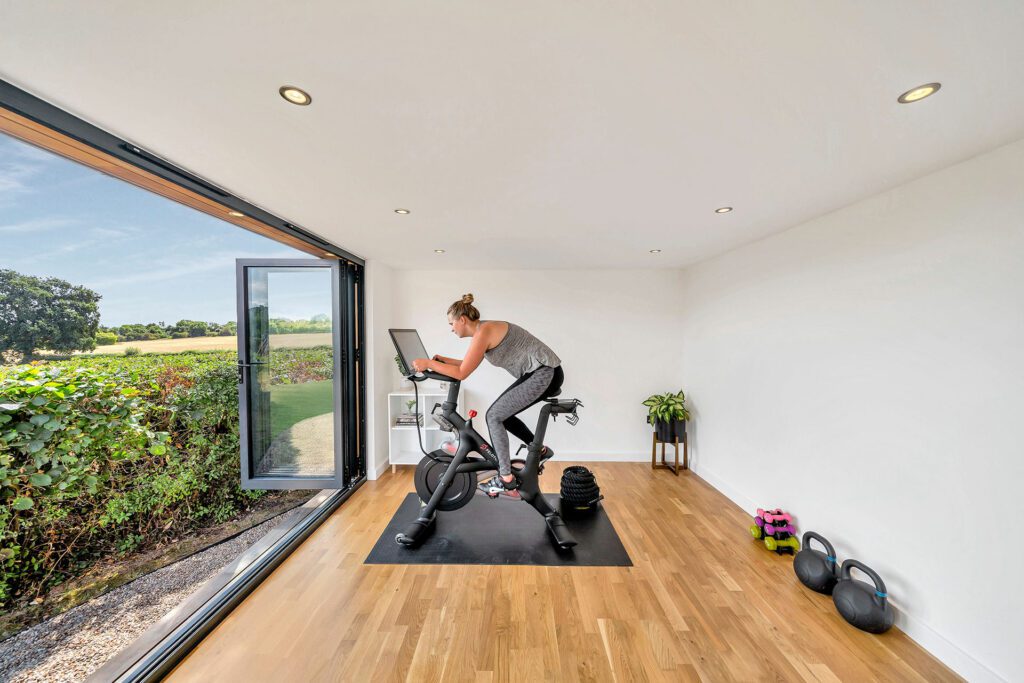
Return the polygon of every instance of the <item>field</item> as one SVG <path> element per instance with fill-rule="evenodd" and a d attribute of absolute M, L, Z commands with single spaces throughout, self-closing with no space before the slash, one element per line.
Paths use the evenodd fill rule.
<path fill-rule="evenodd" d="M 135 347 L 145 354 L 157 353 L 162 354 L 192 351 L 237 350 L 237 338 L 233 336 L 220 336 L 218 337 L 201 337 L 124 342 L 113 345 L 99 346 L 93 351 L 83 355 L 123 355 L 127 347 Z M 299 333 L 284 335 L 271 335 L 271 348 L 307 348 L 324 345 L 331 345 L 331 333 Z"/>

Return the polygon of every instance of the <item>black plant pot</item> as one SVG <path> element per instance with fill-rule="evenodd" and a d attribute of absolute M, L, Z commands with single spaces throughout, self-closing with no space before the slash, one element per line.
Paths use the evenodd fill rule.
<path fill-rule="evenodd" d="M 666 422 L 661 420 L 657 420 L 654 425 L 658 440 L 664 442 L 670 443 L 674 442 L 677 436 L 680 442 L 685 441 L 685 421 L 681 420 Z"/>

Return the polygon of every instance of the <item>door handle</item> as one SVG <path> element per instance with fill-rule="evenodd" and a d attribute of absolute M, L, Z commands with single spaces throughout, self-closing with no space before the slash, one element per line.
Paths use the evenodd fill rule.
<path fill-rule="evenodd" d="M 237 371 L 238 375 L 237 382 L 240 385 L 244 383 L 244 368 L 263 365 L 269 365 L 269 361 L 259 361 L 247 362 L 237 361 Z"/>

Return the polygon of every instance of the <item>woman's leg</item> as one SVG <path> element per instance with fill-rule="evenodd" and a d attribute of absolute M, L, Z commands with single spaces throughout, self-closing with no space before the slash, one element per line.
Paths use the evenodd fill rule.
<path fill-rule="evenodd" d="M 526 444 L 531 443 L 534 439 L 534 433 L 516 414 L 504 420 L 503 424 L 507 431 Z M 564 374 L 561 366 L 555 368 L 551 381 L 548 386 L 539 397 L 530 404 L 527 408 L 535 404 L 560 389 L 564 380 Z"/>
<path fill-rule="evenodd" d="M 511 476 L 511 465 L 509 441 L 505 426 L 505 421 L 540 400 L 548 389 L 555 374 L 555 369 L 545 366 L 523 376 L 500 396 L 487 410 L 486 421 L 491 442 L 499 462 L 499 474 L 504 477 Z M 530 431 L 522 425 L 528 434 Z"/>

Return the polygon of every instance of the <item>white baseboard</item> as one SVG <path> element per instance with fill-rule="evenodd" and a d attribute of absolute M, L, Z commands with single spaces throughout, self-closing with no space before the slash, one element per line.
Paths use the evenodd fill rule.
<path fill-rule="evenodd" d="M 756 514 L 756 510 L 760 507 L 756 502 L 742 494 L 727 483 L 713 472 L 703 467 L 694 467 L 691 463 L 691 469 L 695 474 L 713 487 L 752 516 Z"/>
<path fill-rule="evenodd" d="M 1008 679 L 1003 678 L 957 646 L 923 622 L 902 610 L 896 610 L 896 626 L 924 649 L 965 679 L 974 683 L 1006 683 Z"/>
<path fill-rule="evenodd" d="M 901 609 L 896 609 L 896 627 L 944 664 L 968 681 L 983 683 L 1006 683 L 1006 680 L 981 663 L 926 624 Z M 754 515 L 758 507 L 757 503 L 736 490 L 713 472 L 701 467 L 693 469 L 694 473 L 748 513 Z"/>
<path fill-rule="evenodd" d="M 581 452 L 572 452 L 558 451 L 552 461 L 600 462 L 650 462 L 650 452 L 634 452 L 630 453 L 616 452 L 596 452 L 591 451 Z M 375 469 L 368 472 L 368 480 L 379 479 L 390 466 L 390 462 L 385 458 Z"/>
<path fill-rule="evenodd" d="M 556 453 L 552 461 L 609 462 L 650 462 L 650 452 L 623 452 L 619 451 L 607 452 L 581 451 L 566 451 L 555 449 Z"/>

